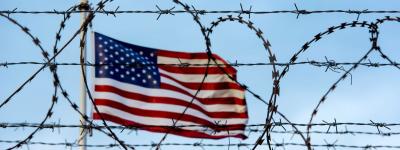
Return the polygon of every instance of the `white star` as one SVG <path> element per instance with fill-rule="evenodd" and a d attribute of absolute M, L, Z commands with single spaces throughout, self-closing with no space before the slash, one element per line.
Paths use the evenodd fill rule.
<path fill-rule="evenodd" d="M 134 81 L 135 79 L 135 77 L 131 77 L 131 80 Z"/>
<path fill-rule="evenodd" d="M 106 57 L 103 59 L 106 61 L 109 59 Z"/>
<path fill-rule="evenodd" d="M 99 44 L 99 48 L 102 48 L 104 46 L 101 44 Z"/>
<path fill-rule="evenodd" d="M 139 54 L 142 55 L 143 55 L 143 51 L 140 51 Z"/>
<path fill-rule="evenodd" d="M 103 53 L 99 53 L 99 56 L 103 56 Z"/>
<path fill-rule="evenodd" d="M 133 68 L 130 69 L 132 70 L 130 71 L 135 72 L 135 69 Z"/>
<path fill-rule="evenodd" d="M 115 73 L 112 71 L 110 71 L 110 74 L 113 75 Z"/>
<path fill-rule="evenodd" d="M 128 71 L 126 71 L 126 75 L 129 75 L 131 73 Z"/>
<path fill-rule="evenodd" d="M 122 74 L 119 76 L 122 78 L 124 78 L 124 75 Z"/>
<path fill-rule="evenodd" d="M 117 68 L 114 70 L 117 72 L 119 72 L 119 69 Z"/>
<path fill-rule="evenodd" d="M 108 49 L 104 49 L 105 52 L 108 52 Z"/>
<path fill-rule="evenodd" d="M 142 74 L 143 72 L 145 75 L 146 71 L 147 70 L 142 70 Z"/>
<path fill-rule="evenodd" d="M 108 47 L 111 49 L 114 49 L 114 47 L 112 46 Z"/>
<path fill-rule="evenodd" d="M 144 83 L 146 83 L 146 80 L 144 79 L 141 81 Z"/>
<path fill-rule="evenodd" d="M 134 63 L 135 61 L 135 59 L 131 59 L 131 62 Z"/>
<path fill-rule="evenodd" d="M 99 40 L 103 40 L 102 39 L 101 35 L 100 37 L 98 37 Z"/>
<path fill-rule="evenodd" d="M 114 52 L 116 53 L 114 54 L 119 55 L 119 52 L 117 51 Z"/>
<path fill-rule="evenodd" d="M 148 75 L 147 78 L 150 79 L 151 79 L 151 75 Z"/>
<path fill-rule="evenodd" d="M 123 69 L 125 68 L 124 65 L 120 65 L 120 68 Z"/>
<path fill-rule="evenodd" d="M 129 54 L 126 54 L 126 57 L 129 57 Z"/>
<path fill-rule="evenodd" d="M 118 48 L 120 46 L 117 44 L 113 45 Z"/>
<path fill-rule="evenodd" d="M 151 54 L 150 52 L 150 56 L 153 57 L 154 55 L 153 51 Z"/>
<path fill-rule="evenodd" d="M 113 56 L 114 55 L 110 54 L 110 57 L 113 58 Z"/>
<path fill-rule="evenodd" d="M 137 77 L 141 77 L 141 75 L 139 74 L 137 74 Z"/>
<path fill-rule="evenodd" d="M 104 41 L 104 44 L 107 45 L 109 43 L 106 41 Z"/>
<path fill-rule="evenodd" d="M 99 74 L 103 74 L 103 71 L 101 70 L 100 69 Z"/>
<path fill-rule="evenodd" d="M 120 57 L 120 60 L 123 61 L 125 59 L 122 57 Z"/>
<path fill-rule="evenodd" d="M 157 84 L 157 81 L 155 80 L 153 80 L 153 84 Z"/>

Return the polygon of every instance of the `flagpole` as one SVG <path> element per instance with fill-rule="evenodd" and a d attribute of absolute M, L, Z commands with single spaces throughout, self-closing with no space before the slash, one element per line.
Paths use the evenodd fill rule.
<path fill-rule="evenodd" d="M 81 74 L 80 85 L 80 91 L 81 89 L 80 98 L 81 98 L 80 105 L 80 110 L 84 116 L 81 116 L 80 121 L 82 125 L 86 125 L 86 121 L 83 117 L 87 115 L 86 110 L 86 104 L 87 98 L 86 89 L 84 81 L 84 76 L 86 76 L 86 67 L 85 65 L 83 69 L 84 73 Z M 79 134 L 79 138 L 78 144 L 81 145 L 85 145 L 87 144 L 86 137 L 86 131 L 83 129 L 85 128 L 80 128 Z M 80 10 L 88 10 L 86 9 L 88 6 L 88 0 L 80 0 Z M 81 12 L 81 19 L 80 26 L 82 26 L 87 16 L 87 12 Z M 87 54 L 86 49 L 86 45 L 87 44 L 83 45 L 83 62 L 86 62 L 86 56 Z M 81 30 L 80 37 L 81 40 L 85 38 L 86 37 L 86 33 L 85 35 Z M 86 150 L 86 146 L 80 146 L 79 150 Z"/>

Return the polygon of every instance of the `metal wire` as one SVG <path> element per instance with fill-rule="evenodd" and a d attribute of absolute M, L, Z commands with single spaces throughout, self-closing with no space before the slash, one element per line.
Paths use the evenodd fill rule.
<path fill-rule="evenodd" d="M 295 146 L 304 147 L 310 150 L 315 147 L 336 148 L 360 148 L 364 149 L 379 148 L 387 148 L 400 149 L 400 146 L 392 145 L 343 145 L 334 143 L 316 144 L 311 143 L 311 133 L 316 134 L 357 134 L 391 136 L 400 134 L 396 132 L 381 132 L 382 128 L 389 130 L 393 127 L 400 126 L 398 123 L 381 123 L 372 121 L 368 123 L 344 122 L 335 122 L 313 123 L 313 119 L 317 115 L 321 105 L 326 101 L 329 94 L 333 93 L 342 81 L 351 76 L 351 72 L 360 66 L 371 67 L 391 67 L 400 69 L 399 63 L 396 62 L 379 47 L 379 26 L 387 22 L 400 22 L 400 17 L 386 17 L 372 22 L 358 21 L 361 14 L 399 14 L 400 10 L 310 10 L 300 9 L 295 3 L 295 9 L 291 10 L 267 11 L 253 11 L 251 6 L 246 11 L 241 4 L 239 10 L 201 10 L 177 0 L 172 1 L 183 9 L 174 11 L 175 7 L 164 9 L 156 6 L 157 10 L 118 10 L 119 6 L 115 10 L 109 11 L 104 9 L 105 5 L 113 0 L 105 0 L 97 3 L 95 7 L 85 4 L 78 4 L 65 11 L 56 10 L 50 11 L 26 11 L 17 9 L 0 11 L 0 16 L 6 19 L 12 24 L 16 26 L 30 38 L 44 58 L 43 62 L 1 62 L 2 69 L 12 66 L 27 65 L 41 65 L 40 69 L 36 71 L 0 104 L 0 110 L 4 107 L 28 84 L 41 72 L 47 67 L 52 74 L 54 90 L 47 113 L 44 116 L 40 123 L 0 123 L 1 128 L 19 128 L 30 127 L 36 129 L 21 140 L 0 140 L 0 143 L 15 144 L 7 149 L 14 149 L 31 144 L 74 147 L 78 146 L 97 147 L 121 147 L 125 149 L 135 149 L 135 147 L 150 147 L 158 149 L 162 146 L 224 147 L 229 146 L 245 147 L 252 146 L 254 150 L 261 145 L 266 146 L 270 149 L 287 146 Z M 161 65 L 172 65 L 184 67 L 191 66 L 222 67 L 217 62 L 212 53 L 210 36 L 219 25 L 228 22 L 234 22 L 245 26 L 255 34 L 262 45 L 268 58 L 267 62 L 251 63 L 230 63 L 230 65 L 238 67 L 245 66 L 268 66 L 272 68 L 272 87 L 271 96 L 265 99 L 255 92 L 248 86 L 240 82 L 225 72 L 226 76 L 238 84 L 256 99 L 264 103 L 268 106 L 264 124 L 251 124 L 246 126 L 248 132 L 261 132 L 255 143 L 233 143 L 223 144 L 183 143 L 163 143 L 171 130 L 181 127 L 192 127 L 176 125 L 180 118 L 175 120 L 173 126 L 165 126 L 169 130 L 157 143 L 147 144 L 129 144 L 120 139 L 113 129 L 123 129 L 136 130 L 144 126 L 109 126 L 101 115 L 102 125 L 97 125 L 87 116 L 80 112 L 78 106 L 69 98 L 69 94 L 60 82 L 57 72 L 57 66 L 91 66 L 114 65 L 126 65 L 132 67 L 142 67 L 137 64 L 95 64 L 83 61 L 82 56 L 79 63 L 60 63 L 55 60 L 79 33 L 86 33 L 96 14 L 103 14 L 115 16 L 119 14 L 141 14 L 150 13 L 158 15 L 157 20 L 163 15 L 174 15 L 180 13 L 188 13 L 193 17 L 193 21 L 197 24 L 205 40 L 206 52 L 209 56 L 207 64 L 157 64 Z M 271 43 L 263 36 L 264 32 L 249 20 L 245 20 L 242 15 L 247 15 L 250 20 L 251 15 L 270 14 L 296 14 L 298 19 L 299 15 L 320 14 L 326 14 L 329 13 L 357 14 L 356 21 L 343 23 L 329 28 L 317 34 L 307 42 L 286 62 L 278 63 L 277 58 L 271 47 Z M 289 68 L 297 65 L 308 65 L 326 68 L 325 72 L 329 70 L 342 74 L 338 80 L 326 91 L 312 111 L 309 122 L 304 124 L 291 122 L 278 108 L 277 102 L 280 91 L 280 82 L 289 71 Z M 299 57 L 313 45 L 322 39 L 338 31 L 351 28 L 362 28 L 367 30 L 370 34 L 371 47 L 359 59 L 353 62 L 337 62 L 333 59 L 329 59 L 325 57 L 325 61 L 297 61 Z M 99 144 L 79 145 L 74 142 L 70 143 L 66 142 L 57 143 L 37 142 L 31 141 L 38 132 L 44 129 L 53 129 L 56 128 L 84 128 L 88 132 L 94 129 L 114 140 L 118 144 Z M 64 16 L 55 37 L 52 56 L 44 49 L 40 39 L 33 35 L 28 27 L 24 26 L 12 18 L 12 14 L 52 14 Z M 58 100 L 58 89 L 70 105 L 72 109 L 87 121 L 89 125 L 76 125 L 46 124 L 53 113 L 53 108 Z M 88 12 L 89 14 L 85 21 L 61 47 L 57 46 L 62 39 L 62 33 L 72 13 Z M 299 135 L 305 143 L 274 143 L 272 133 Z M 200 21 L 200 17 L 206 14 L 231 14 L 219 18 L 207 26 Z M 364 131 L 338 130 L 337 126 L 369 126 L 375 128 L 377 132 Z M 369 61 L 368 56 L 376 51 L 387 63 Z M 88 87 L 87 79 L 85 78 L 86 89 L 96 112 L 100 114 Z M 317 126 L 328 127 L 326 132 L 311 129 Z M 87 42 L 84 37 L 80 42 L 81 51 Z M 191 104 L 193 99 L 181 114 L 182 117 Z M 276 116 L 286 122 L 275 122 Z M 273 130 L 277 127 L 282 127 L 284 131 Z M 289 126 L 293 130 L 286 130 L 283 126 Z M 306 127 L 306 131 L 301 131 L 298 127 Z M 204 75 L 202 85 L 207 75 L 207 71 Z M 199 87 L 194 97 L 201 91 Z M 223 124 L 215 128 L 225 128 Z M 83 68 L 81 74 L 85 74 Z M 335 127 L 335 131 L 329 130 Z M 342 66 L 350 66 L 345 68 Z"/>
<path fill-rule="evenodd" d="M 381 148 L 400 149 L 400 145 L 348 145 L 332 143 L 327 143 L 325 144 L 315 144 L 311 146 L 315 147 L 336 148 L 341 148 L 362 149 L 374 149 Z M 28 142 L 25 144 L 30 145 L 36 145 L 59 146 L 63 146 L 67 148 L 70 147 L 78 147 L 83 146 L 97 148 L 109 148 L 120 147 L 118 146 L 120 145 L 111 143 L 109 144 L 92 144 L 82 145 L 72 142 L 60 142 L 56 143 L 44 142 Z M 163 146 L 181 146 L 200 147 L 204 148 L 205 147 L 230 147 L 232 146 L 240 148 L 241 147 L 245 147 L 254 146 L 254 144 L 248 143 L 242 143 L 220 144 L 198 143 L 164 143 L 160 145 Z M 286 143 L 282 142 L 284 143 L 272 143 L 271 145 L 275 147 L 275 148 L 289 146 L 303 147 L 308 146 L 302 143 Z M 152 144 L 127 144 L 128 146 L 135 147 L 149 147 L 154 148 L 158 145 L 154 143 L 150 143 Z M 1 140 L 0 139 L 0 143 L 17 143 L 21 141 Z M 265 146 L 268 144 L 261 144 Z"/>

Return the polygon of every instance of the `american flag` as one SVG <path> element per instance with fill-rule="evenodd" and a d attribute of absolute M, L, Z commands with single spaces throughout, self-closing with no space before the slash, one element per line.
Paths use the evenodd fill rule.
<path fill-rule="evenodd" d="M 206 53 L 191 53 L 170 51 L 143 47 L 123 42 L 98 33 L 94 33 L 95 59 L 96 64 L 100 64 L 95 67 L 95 93 L 94 91 L 95 105 L 99 108 L 99 113 L 93 112 L 93 119 L 101 119 L 100 114 L 105 120 L 126 126 L 134 126 L 147 131 L 169 133 L 186 137 L 218 139 L 228 137 L 235 137 L 245 139 L 244 131 L 248 118 L 246 103 L 244 97 L 244 90 L 238 84 L 228 77 L 225 73 L 236 78 L 236 70 L 220 57 L 216 55 L 217 63 L 223 65 L 220 69 L 215 65 L 209 66 L 208 74 L 203 84 L 201 83 L 203 79 L 206 69 L 206 65 L 198 66 L 190 64 L 208 64 L 208 57 Z M 201 85 L 202 85 L 201 89 L 195 98 L 195 94 Z M 188 64 L 185 67 L 171 64 Z M 186 107 L 187 109 L 183 115 L 182 114 Z M 170 128 L 175 124 L 175 128 Z"/>

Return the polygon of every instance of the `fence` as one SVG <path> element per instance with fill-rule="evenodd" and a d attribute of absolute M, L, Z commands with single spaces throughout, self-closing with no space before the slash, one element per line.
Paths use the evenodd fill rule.
<path fill-rule="evenodd" d="M 40 69 L 35 72 L 13 92 L 5 99 L 1 101 L 0 109 L 4 107 L 35 78 L 39 73 L 47 68 L 52 73 L 54 90 L 52 94 L 51 104 L 40 123 L 0 123 L 0 128 L 34 128 L 33 132 L 19 140 L 8 140 L 0 139 L 0 143 L 13 144 L 7 149 L 15 149 L 27 145 L 40 145 L 74 147 L 84 146 L 89 147 L 119 147 L 123 149 L 135 149 L 135 147 L 147 147 L 159 149 L 165 146 L 184 146 L 205 148 L 210 147 L 245 147 L 255 149 L 262 144 L 270 149 L 289 146 L 294 146 L 311 150 L 316 147 L 331 148 L 357 148 L 362 149 L 385 148 L 400 149 L 400 145 L 376 145 L 372 144 L 360 145 L 345 145 L 333 143 L 316 144 L 312 142 L 312 135 L 317 134 L 325 135 L 329 134 L 346 135 L 344 134 L 359 135 L 382 136 L 386 137 L 399 135 L 399 132 L 381 132 L 382 128 L 389 129 L 400 126 L 400 123 L 384 123 L 371 121 L 367 123 L 347 122 L 332 122 L 314 123 L 314 119 L 323 104 L 328 100 L 328 96 L 333 93 L 345 79 L 352 77 L 351 73 L 361 66 L 378 68 L 383 67 L 392 67 L 400 69 L 399 63 L 383 52 L 379 43 L 379 26 L 387 22 L 400 22 L 400 18 L 389 16 L 379 19 L 373 22 L 359 21 L 359 16 L 363 14 L 374 14 L 379 13 L 384 14 L 397 15 L 400 11 L 396 10 L 309 10 L 299 9 L 295 3 L 295 10 L 265 11 L 252 11 L 252 6 L 247 10 L 240 5 L 240 10 L 201 10 L 177 0 L 172 0 L 181 10 L 175 8 L 165 9 L 156 6 L 157 10 L 117 10 L 105 10 L 104 7 L 113 0 L 103 0 L 95 5 L 81 4 L 73 6 L 67 10 L 36 11 L 12 10 L 0 10 L 0 16 L 21 29 L 40 50 L 45 62 L 0 62 L 2 69 L 10 66 L 31 65 L 39 65 Z M 252 63 L 230 63 L 234 67 L 251 66 L 268 66 L 272 68 L 272 89 L 268 98 L 264 98 L 255 92 L 248 86 L 238 81 L 227 73 L 228 77 L 239 84 L 252 96 L 268 106 L 264 124 L 250 124 L 246 126 L 246 132 L 256 132 L 260 134 L 256 143 L 232 143 L 224 144 L 190 143 L 165 143 L 168 133 L 158 142 L 149 144 L 130 144 L 120 139 L 116 130 L 123 130 L 136 131 L 144 126 L 110 126 L 103 118 L 100 126 L 79 110 L 79 106 L 69 97 L 69 93 L 60 81 L 57 66 L 81 66 L 83 75 L 85 72 L 84 67 L 89 66 L 110 65 L 108 64 L 97 64 L 84 61 L 83 50 L 88 41 L 85 37 L 80 40 L 81 54 L 80 63 L 66 62 L 57 62 L 56 59 L 80 33 L 86 34 L 90 25 L 97 14 L 104 14 L 116 17 L 116 15 L 126 13 L 145 14 L 156 14 L 157 20 L 163 15 L 173 15 L 183 13 L 188 13 L 193 17 L 193 21 L 197 24 L 205 41 L 206 51 L 210 59 L 219 66 L 213 54 L 210 36 L 217 27 L 226 22 L 233 22 L 244 25 L 256 35 L 262 43 L 269 58 L 268 62 Z M 302 46 L 291 58 L 288 62 L 279 62 L 276 57 L 276 53 L 271 48 L 271 44 L 263 34 L 264 32 L 248 19 L 253 15 L 283 14 L 293 14 L 297 16 L 327 13 L 340 13 L 357 15 L 356 21 L 344 23 L 330 27 L 316 35 Z M 326 71 L 330 70 L 342 74 L 321 97 L 310 115 L 307 123 L 295 123 L 289 120 L 278 108 L 277 103 L 281 93 L 280 83 L 289 72 L 289 68 L 297 65 L 309 65 L 317 67 L 324 67 Z M 351 28 L 367 28 L 370 33 L 370 49 L 354 62 L 337 62 L 333 59 L 325 57 L 325 61 L 310 60 L 306 61 L 296 61 L 300 56 L 316 43 L 322 39 L 340 30 L 345 30 Z M 31 33 L 30 29 L 12 18 L 12 14 L 34 14 L 63 15 L 63 19 L 55 36 L 55 41 L 52 54 L 44 48 L 42 41 Z M 42 130 L 59 130 L 65 128 L 84 128 L 83 134 L 88 134 L 95 130 L 108 136 L 117 143 L 107 144 L 92 144 L 82 145 L 75 142 L 63 142 L 57 143 L 34 141 L 35 135 Z M 76 125 L 53 123 L 47 123 L 54 111 L 54 107 L 59 100 L 58 92 L 69 103 L 71 108 L 83 117 L 88 124 Z M 65 43 L 59 43 L 63 37 L 62 32 L 73 13 L 80 13 L 87 12 L 88 16 L 82 24 Z M 288 134 L 300 137 L 303 142 L 295 143 L 275 142 L 273 134 Z M 201 22 L 200 18 L 207 14 L 229 14 L 215 20 L 208 26 Z M 338 126 L 365 126 L 373 128 L 377 131 L 338 130 Z M 372 52 L 377 52 L 388 63 L 379 63 L 371 62 L 368 58 Z M 91 104 L 95 104 L 86 77 L 84 80 Z M 327 131 L 311 129 L 317 126 L 327 127 Z M 175 125 L 171 126 L 163 126 L 170 129 L 183 127 Z M 158 64 L 162 65 L 175 65 L 183 67 L 187 64 Z M 213 64 L 190 64 L 198 66 L 209 66 Z M 216 124 L 217 128 L 224 129 L 224 125 Z M 279 118 L 284 120 L 278 122 L 273 118 Z M 300 130 L 299 127 L 306 127 L 306 130 Z M 96 105 L 94 105 L 94 111 L 98 112 Z M 350 66 L 348 70 L 342 66 Z M 130 67 L 138 64 L 129 64 Z"/>

